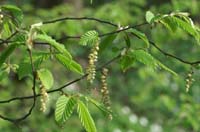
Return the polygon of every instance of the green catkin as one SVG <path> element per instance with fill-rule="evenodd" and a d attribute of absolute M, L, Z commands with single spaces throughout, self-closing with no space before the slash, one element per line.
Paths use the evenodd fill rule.
<path fill-rule="evenodd" d="M 189 92 L 189 90 L 191 86 L 194 81 L 193 77 L 192 77 L 194 73 L 192 66 L 189 72 L 188 71 L 187 77 L 185 81 L 186 81 L 186 92 Z"/>
<path fill-rule="evenodd" d="M 96 67 L 95 63 L 97 62 L 98 58 L 99 45 L 99 41 L 97 41 L 95 45 L 93 46 L 95 47 L 92 47 L 91 51 L 88 57 L 89 61 L 89 65 L 86 72 L 87 72 L 88 76 L 87 75 L 87 79 L 90 83 L 94 83 L 93 82 L 95 78 L 96 72 Z"/>
<path fill-rule="evenodd" d="M 102 87 L 100 93 L 101 91 L 102 97 L 102 101 L 105 106 L 106 106 L 109 111 L 111 111 L 111 103 L 110 99 L 109 92 L 107 85 L 107 81 L 106 81 L 108 73 L 108 69 L 104 68 L 103 67 L 101 78 Z M 109 114 L 108 117 L 111 121 L 112 119 L 112 114 Z"/>
<path fill-rule="evenodd" d="M 47 92 L 44 86 L 42 85 L 40 85 L 40 92 L 41 96 L 40 100 L 41 104 L 40 109 L 43 113 L 44 112 L 46 111 L 46 105 L 49 99 L 48 93 Z"/>

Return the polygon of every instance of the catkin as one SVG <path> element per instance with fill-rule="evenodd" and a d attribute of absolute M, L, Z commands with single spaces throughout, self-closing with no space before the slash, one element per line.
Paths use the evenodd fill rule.
<path fill-rule="evenodd" d="M 93 83 L 94 78 L 95 80 L 96 71 L 96 67 L 95 63 L 97 62 L 98 58 L 99 45 L 99 41 L 97 41 L 95 45 L 93 46 L 95 47 L 92 47 L 91 51 L 88 57 L 89 61 L 89 65 L 86 72 L 87 72 L 88 76 L 87 75 L 87 80 L 91 83 Z"/>
<path fill-rule="evenodd" d="M 41 104 L 40 109 L 43 113 L 44 112 L 46 111 L 46 105 L 49 99 L 48 93 L 47 92 L 44 86 L 42 85 L 40 85 L 40 92 L 41 96 L 40 100 Z"/>
<path fill-rule="evenodd" d="M 186 82 L 186 92 L 189 92 L 189 90 L 191 86 L 194 81 L 193 77 L 192 77 L 194 73 L 192 66 L 191 68 L 187 75 Z"/>
<path fill-rule="evenodd" d="M 100 91 L 102 95 L 102 101 L 103 103 L 110 112 L 111 110 L 111 103 L 110 99 L 109 92 L 106 79 L 107 79 L 108 71 L 108 69 L 104 68 L 103 67 L 101 78 L 102 88 L 101 86 L 101 91 Z M 111 121 L 112 119 L 112 115 L 110 114 L 109 113 L 108 117 Z"/>

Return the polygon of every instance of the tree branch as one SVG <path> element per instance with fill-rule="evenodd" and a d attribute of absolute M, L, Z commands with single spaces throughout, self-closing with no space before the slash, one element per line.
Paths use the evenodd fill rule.
<path fill-rule="evenodd" d="M 159 47 L 152 41 L 149 41 L 152 46 L 153 46 L 159 51 L 166 56 L 173 58 L 181 62 L 186 64 L 193 65 L 200 64 L 200 61 L 196 61 L 192 62 L 184 60 L 183 59 L 176 56 L 168 53 L 163 50 Z"/>
<path fill-rule="evenodd" d="M 36 99 L 38 97 L 42 95 L 40 94 L 36 94 L 35 89 L 36 80 L 36 76 L 34 72 L 33 87 L 33 95 L 20 97 L 17 97 L 2 101 L 0 101 L 0 104 L 7 103 L 14 101 L 20 100 L 19 101 L 23 100 L 32 99 L 33 97 L 34 101 L 33 104 L 28 113 L 20 118 L 16 119 L 14 119 L 2 116 L 1 114 L 0 117 L 1 118 L 5 120 L 9 121 L 13 123 L 18 123 L 23 120 L 24 120 L 29 116 L 30 116 L 33 109 L 35 105 Z M 47 93 L 52 93 L 60 91 L 68 86 L 69 86 L 87 77 L 88 75 L 89 74 L 84 74 L 84 75 L 72 81 L 67 83 L 60 87 L 52 90 L 47 91 Z M 100 67 L 96 69 L 96 71 L 100 71 L 103 68 L 109 65 L 113 62 L 121 57 L 120 53 L 119 55 L 113 58 L 104 64 Z M 33 66 L 32 69 L 34 69 Z"/>
<path fill-rule="evenodd" d="M 33 62 L 32 55 L 32 51 L 30 50 L 28 50 L 29 54 L 29 56 L 31 64 L 32 71 L 33 81 L 32 92 L 33 90 L 33 98 L 32 96 L 33 100 L 33 103 L 31 107 L 28 112 L 29 113 L 27 113 L 21 117 L 19 118 L 12 118 L 6 117 L 2 115 L 0 115 L 0 119 L 1 118 L 5 120 L 9 121 L 15 124 L 19 123 L 24 120 L 31 115 L 32 112 L 35 106 L 36 100 L 37 96 L 36 98 L 36 93 L 35 89 L 36 85 L 36 74 Z"/>
<path fill-rule="evenodd" d="M 44 24 L 49 24 L 63 21 L 72 20 L 79 20 L 77 21 L 82 20 L 89 20 L 98 22 L 106 24 L 114 27 L 118 27 L 119 26 L 115 24 L 108 21 L 103 20 L 95 18 L 89 17 L 63 17 L 65 18 L 60 18 L 52 20 L 46 21 L 41 22 Z"/>

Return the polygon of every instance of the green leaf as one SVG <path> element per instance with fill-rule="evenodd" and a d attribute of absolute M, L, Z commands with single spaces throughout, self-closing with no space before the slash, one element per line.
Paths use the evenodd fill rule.
<path fill-rule="evenodd" d="M 13 45 L 9 45 L 0 55 L 0 68 L 2 65 L 6 60 L 13 52 L 17 46 L 14 44 Z"/>
<path fill-rule="evenodd" d="M 41 69 L 37 71 L 37 74 L 42 84 L 46 89 L 50 89 L 53 85 L 54 80 L 53 77 L 52 73 L 47 69 Z"/>
<path fill-rule="evenodd" d="M 200 36 L 197 30 L 197 29 L 194 25 L 192 21 L 189 17 L 183 16 L 185 17 L 181 16 L 181 18 L 177 16 L 173 16 L 168 15 L 164 16 L 161 20 L 160 18 L 160 23 L 161 23 L 168 29 L 173 32 L 175 32 L 177 28 L 179 28 L 185 31 L 191 35 L 199 42 L 200 40 Z"/>
<path fill-rule="evenodd" d="M 149 46 L 149 42 L 148 39 L 145 34 L 135 29 L 133 29 L 131 30 L 134 35 L 135 35 L 140 39 L 144 41 L 148 49 Z"/>
<path fill-rule="evenodd" d="M 89 31 L 82 35 L 80 40 L 79 43 L 80 44 L 86 46 L 87 45 L 91 46 L 95 44 L 99 39 L 98 34 L 96 31 L 92 30 L 93 31 Z"/>
<path fill-rule="evenodd" d="M 128 33 L 125 32 L 125 34 L 124 39 L 128 48 L 130 48 L 131 44 L 131 43 Z"/>
<path fill-rule="evenodd" d="M 146 20 L 148 23 L 152 23 L 152 19 L 156 16 L 150 11 L 147 11 L 145 16 Z"/>
<path fill-rule="evenodd" d="M 24 54 L 28 56 L 26 57 L 25 57 L 19 65 L 19 68 L 17 69 L 17 73 L 20 80 L 24 77 L 31 75 L 32 75 L 32 71 L 30 59 L 27 54 Z M 49 58 L 50 57 L 50 53 L 42 52 L 37 52 L 33 51 L 32 56 L 34 66 L 37 71 L 38 68 L 41 64 L 43 62 Z"/>
<path fill-rule="evenodd" d="M 135 58 L 134 58 L 127 54 L 127 55 L 122 56 L 120 60 L 120 66 L 123 71 L 124 72 L 133 66 L 134 62 L 136 61 Z"/>
<path fill-rule="evenodd" d="M 116 38 L 118 36 L 115 34 L 111 35 L 110 35 L 106 37 L 106 38 L 101 41 L 99 46 L 100 48 L 99 53 L 101 53 L 102 52 L 110 46 Z"/>
<path fill-rule="evenodd" d="M 72 59 L 72 56 L 71 55 L 64 46 L 57 42 L 52 38 L 49 36 L 45 34 L 40 34 L 35 36 L 35 40 L 40 40 L 48 43 L 52 46 L 58 51 L 64 55 L 70 60 Z"/>
<path fill-rule="evenodd" d="M 81 65 L 76 62 L 73 60 L 68 59 L 67 57 L 61 54 L 56 54 L 55 56 L 58 61 L 62 64 L 68 69 L 74 72 L 81 74 L 83 74 L 83 71 Z"/>
<path fill-rule="evenodd" d="M 135 51 L 131 51 L 130 55 L 136 59 L 138 61 L 154 69 L 155 69 L 159 67 L 164 69 L 165 70 L 166 70 L 174 75 L 177 75 L 174 71 L 170 69 L 166 66 L 156 59 L 150 54 L 147 52 L 143 50 L 133 50 Z"/>
<path fill-rule="evenodd" d="M 113 113 L 107 109 L 104 105 L 91 98 L 87 97 L 91 103 L 95 105 L 98 109 L 102 111 L 104 115 L 108 115 Z"/>
<path fill-rule="evenodd" d="M 11 15 L 13 20 L 15 20 L 13 22 L 18 25 L 20 25 L 22 23 L 23 17 L 23 13 L 21 9 L 15 6 L 11 5 L 4 5 L 1 7 L 4 12 L 6 12 L 11 13 L 8 15 Z"/>
<path fill-rule="evenodd" d="M 60 123 L 64 123 L 71 115 L 73 112 L 75 106 L 77 102 L 75 98 L 73 97 L 66 97 L 64 94 L 63 96 L 59 97 L 56 103 L 55 116 L 56 121 Z"/>
<path fill-rule="evenodd" d="M 30 62 L 21 62 L 19 65 L 19 69 L 18 67 L 17 72 L 19 80 L 21 80 L 23 78 L 32 74 L 32 70 Z"/>
<path fill-rule="evenodd" d="M 78 103 L 78 107 L 77 109 L 79 116 L 80 119 L 82 124 L 85 128 L 87 132 L 95 132 L 97 131 L 96 128 L 95 124 L 87 108 L 83 102 L 79 100 Z"/>

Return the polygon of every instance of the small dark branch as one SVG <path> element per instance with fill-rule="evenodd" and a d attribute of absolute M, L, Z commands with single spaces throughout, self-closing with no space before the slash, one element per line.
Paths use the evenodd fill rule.
<path fill-rule="evenodd" d="M 31 115 L 33 109 L 34 109 L 36 101 L 37 96 L 36 95 L 36 89 L 35 91 L 36 83 L 36 73 L 34 67 L 32 56 L 32 54 L 31 50 L 28 50 L 31 64 L 33 79 L 33 85 L 32 87 L 33 95 L 32 99 L 33 97 L 33 103 L 31 107 L 28 112 L 29 113 L 27 113 L 21 117 L 19 118 L 17 118 L 13 119 L 15 118 L 10 118 L 0 115 L 0 119 L 1 118 L 5 120 L 9 121 L 15 124 L 17 124 L 24 120 Z"/>
<path fill-rule="evenodd" d="M 178 57 L 168 53 L 163 50 L 154 43 L 155 42 L 149 41 L 152 46 L 153 46 L 159 51 L 166 56 L 173 58 L 183 63 L 190 65 L 195 65 L 200 64 L 200 61 L 196 61 L 192 62 L 184 60 Z"/>
<path fill-rule="evenodd" d="M 74 17 L 63 17 L 65 18 L 60 18 L 52 20 L 41 22 L 44 24 L 49 24 L 63 21 L 70 20 L 79 20 L 77 21 L 82 20 L 90 20 L 95 21 L 106 24 L 110 25 L 114 27 L 117 27 L 117 25 L 107 21 L 95 18 L 87 17 L 78 17 L 80 18 Z"/>
<path fill-rule="evenodd" d="M 0 45 L 5 44 L 11 43 L 13 41 L 8 41 L 11 39 L 20 32 L 16 31 L 14 33 L 10 35 L 7 39 L 3 40 L 5 39 L 0 39 Z"/>
<path fill-rule="evenodd" d="M 149 24 L 147 23 L 140 23 L 142 24 L 138 24 L 136 25 L 130 26 L 123 28 L 110 32 L 98 35 L 100 36 L 98 37 L 103 37 L 108 36 L 114 34 L 120 33 L 120 32 L 129 30 L 130 29 L 139 27 Z M 79 39 L 82 37 L 80 36 L 71 36 L 67 35 L 61 38 L 56 40 L 56 41 L 60 42 L 68 39 Z M 34 42 L 34 44 L 38 44 L 39 46 L 39 44 L 42 45 L 48 45 L 48 43 L 40 42 Z M 113 25 L 115 25 L 114 23 Z"/>
<path fill-rule="evenodd" d="M 67 83 L 60 87 L 52 90 L 47 91 L 47 93 L 52 93 L 57 92 L 67 87 L 68 86 L 69 86 L 81 80 L 82 80 L 88 76 L 88 74 L 84 74 L 84 75 L 72 81 Z M 41 96 L 41 94 L 37 94 L 37 95 L 34 96 L 34 95 L 29 96 L 17 97 L 2 101 L 0 101 L 0 104 L 7 103 L 14 101 L 18 101 L 16 100 L 20 101 L 23 100 L 32 99 L 32 98 Z M 101 71 L 101 69 L 109 65 L 113 62 L 120 58 L 122 56 L 120 55 L 119 55 L 115 57 L 110 60 L 101 66 L 102 67 L 97 68 L 97 71 Z"/>
<path fill-rule="evenodd" d="M 190 62 L 182 59 L 174 55 L 168 53 L 163 50 L 154 43 L 156 42 L 150 41 L 149 42 L 150 44 L 163 54 L 168 57 L 174 58 L 175 59 L 183 63 L 190 65 L 195 65 L 200 64 L 200 61 L 198 61 Z M 140 38 L 136 35 L 133 33 L 131 33 L 131 34 L 139 39 L 142 39 Z"/>

